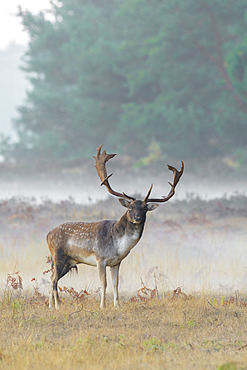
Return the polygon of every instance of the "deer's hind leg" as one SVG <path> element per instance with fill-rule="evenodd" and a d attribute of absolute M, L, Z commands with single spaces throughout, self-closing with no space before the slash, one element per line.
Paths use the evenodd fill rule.
<path fill-rule="evenodd" d="M 59 303 L 58 287 L 58 283 L 59 279 L 69 272 L 72 266 L 68 262 L 68 261 L 60 256 L 54 256 L 53 258 L 54 264 L 54 268 L 53 272 L 51 276 L 51 285 L 49 303 L 49 308 L 54 307 L 54 305 L 56 309 L 59 309 L 60 301 Z"/>
<path fill-rule="evenodd" d="M 49 304 L 49 308 L 54 307 L 54 305 L 56 309 L 59 309 L 59 300 L 58 291 L 57 287 L 60 276 L 63 266 L 54 264 L 54 270 L 51 276 L 51 284 L 50 293 Z"/>
<path fill-rule="evenodd" d="M 55 306 L 55 301 L 53 287 L 53 280 L 54 270 L 52 271 L 51 280 L 52 281 L 51 284 L 49 298 L 49 308 L 51 308 Z"/>

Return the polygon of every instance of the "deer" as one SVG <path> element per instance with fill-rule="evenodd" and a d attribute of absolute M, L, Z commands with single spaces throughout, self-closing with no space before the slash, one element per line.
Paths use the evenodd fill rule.
<path fill-rule="evenodd" d="M 146 219 L 147 212 L 155 210 L 159 204 L 166 202 L 174 196 L 176 187 L 183 173 L 184 167 L 183 160 L 180 172 L 174 167 L 168 165 L 168 169 L 173 172 L 173 182 L 169 183 L 171 188 L 167 196 L 162 196 L 162 198 L 149 198 L 153 187 L 153 183 L 143 201 L 121 192 L 114 191 L 109 182 L 109 178 L 114 174 L 107 175 L 106 164 L 109 160 L 116 156 L 116 154 L 107 154 L 105 150 L 101 153 L 102 143 L 97 149 L 96 156 L 93 157 L 96 163 L 95 166 L 102 185 L 104 185 L 109 193 L 118 198 L 121 205 L 128 209 L 119 220 L 105 220 L 93 222 L 67 222 L 60 225 L 50 231 L 47 236 L 47 242 L 51 257 L 52 268 L 50 293 L 49 300 L 49 308 L 59 309 L 60 302 L 58 294 L 58 281 L 72 269 L 77 269 L 77 264 L 86 264 L 92 266 L 97 267 L 101 286 L 101 293 L 100 308 L 105 308 L 107 283 L 106 274 L 106 267 L 110 267 L 114 297 L 114 306 L 118 306 L 119 302 L 118 283 L 119 285 L 119 271 L 121 262 L 130 252 L 139 241 L 142 236 Z"/>

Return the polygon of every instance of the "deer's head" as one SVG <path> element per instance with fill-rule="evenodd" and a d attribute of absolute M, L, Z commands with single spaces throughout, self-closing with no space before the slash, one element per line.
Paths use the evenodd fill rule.
<path fill-rule="evenodd" d="M 119 199 L 120 204 L 128 209 L 127 212 L 127 217 L 128 221 L 133 222 L 131 223 L 137 224 L 145 222 L 146 217 L 146 213 L 155 209 L 158 207 L 158 204 L 153 203 L 149 203 L 149 204 L 144 201 L 140 200 L 132 200 L 132 201 L 122 198 Z"/>
<path fill-rule="evenodd" d="M 106 167 L 106 163 L 109 159 L 113 158 L 116 154 L 108 154 L 104 150 L 101 154 L 102 143 L 97 149 L 97 153 L 95 158 L 96 164 L 96 168 L 99 176 L 102 182 L 101 185 L 104 185 L 107 189 L 109 193 L 120 198 L 119 200 L 122 206 L 126 207 L 128 209 L 127 214 L 128 220 L 133 223 L 140 223 L 145 221 L 146 215 L 147 212 L 156 209 L 159 205 L 155 203 L 162 203 L 168 201 L 175 193 L 175 188 L 179 180 L 183 173 L 184 167 L 183 161 L 179 172 L 175 167 L 168 165 L 168 167 L 173 173 L 173 183 L 169 183 L 171 187 L 170 191 L 167 196 L 162 196 L 162 198 L 149 198 L 152 190 L 153 185 L 152 184 L 144 200 L 138 200 L 124 193 L 120 193 L 113 190 L 110 185 L 108 180 L 113 174 L 107 175 Z"/>

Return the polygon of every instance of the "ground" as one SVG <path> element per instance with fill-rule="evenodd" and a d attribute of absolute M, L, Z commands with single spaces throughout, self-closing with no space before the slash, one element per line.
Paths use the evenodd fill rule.
<path fill-rule="evenodd" d="M 80 299 L 75 299 L 70 296 L 62 298 L 62 306 L 59 312 L 49 310 L 41 297 L 24 295 L 18 298 L 6 292 L 1 301 L 1 308 L 0 367 L 7 369 L 38 369 L 42 368 L 77 369 L 131 369 L 136 368 L 165 369 L 247 369 L 247 335 L 246 328 L 247 310 L 246 303 L 239 301 L 222 300 L 220 296 L 189 296 L 179 292 L 172 293 L 158 298 L 148 296 L 146 301 L 140 294 L 133 296 L 132 300 L 125 298 L 116 310 L 109 301 L 105 310 L 99 309 L 99 302 L 90 295 Z"/>
<path fill-rule="evenodd" d="M 203 200 L 193 195 L 181 200 L 168 202 L 149 214 L 142 239 L 122 264 L 120 271 L 120 307 L 114 309 L 111 284 L 109 280 L 107 294 L 107 308 L 101 311 L 99 307 L 99 282 L 96 268 L 79 265 L 79 273 L 64 277 L 60 282 L 61 308 L 58 312 L 47 308 L 50 268 L 46 262 L 48 254 L 46 235 L 50 229 L 65 221 L 90 221 L 117 218 L 125 211 L 114 197 L 82 205 L 72 199 L 55 203 L 47 199 L 41 202 L 34 199 L 21 198 L 1 199 L 0 204 L 0 252 L 1 258 L 0 333 L 0 368 L 7 369 L 73 368 L 102 369 L 164 368 L 173 369 L 247 369 L 247 332 L 246 325 L 247 313 L 246 274 L 247 198 L 237 193 L 235 196 L 209 200 Z"/>

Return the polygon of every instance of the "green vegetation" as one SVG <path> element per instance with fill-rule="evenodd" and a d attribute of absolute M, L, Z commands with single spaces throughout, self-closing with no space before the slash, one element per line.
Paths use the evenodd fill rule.
<path fill-rule="evenodd" d="M 189 0 L 185 2 L 178 1 L 114 0 L 58 0 L 53 3 L 51 13 L 44 12 L 34 15 L 27 11 L 20 11 L 20 17 L 31 39 L 23 62 L 23 66 L 31 85 L 24 104 L 19 109 L 19 115 L 15 122 L 20 142 L 11 148 L 11 156 L 24 160 L 65 158 L 69 160 L 92 156 L 92 149 L 102 142 L 115 151 L 126 153 L 135 158 L 139 167 L 157 159 L 153 151 L 184 158 L 200 157 L 230 154 L 236 154 L 241 160 L 246 157 L 247 125 L 247 43 L 246 0 Z"/>
<path fill-rule="evenodd" d="M 24 291 L 16 297 L 13 285 L 8 285 L 5 296 L 8 290 L 11 299 L 6 300 L 4 296 L 0 297 L 1 330 L 0 341 L 0 368 L 7 369 L 48 369 L 53 368 L 70 369 L 137 369 L 146 368 L 165 369 L 182 369 L 192 368 L 201 369 L 238 370 L 246 368 L 246 322 L 247 308 L 233 301 L 228 306 L 223 305 L 220 294 L 214 298 L 214 306 L 210 305 L 208 296 L 188 296 L 175 293 L 159 298 L 155 297 L 131 302 L 127 296 L 118 309 L 114 308 L 109 301 L 106 310 L 99 310 L 99 304 L 92 293 L 80 299 L 69 297 L 62 295 L 62 305 L 59 311 L 49 310 L 46 304 L 46 298 L 37 291 L 33 294 Z M 195 320 L 197 325 L 186 325 Z"/>

